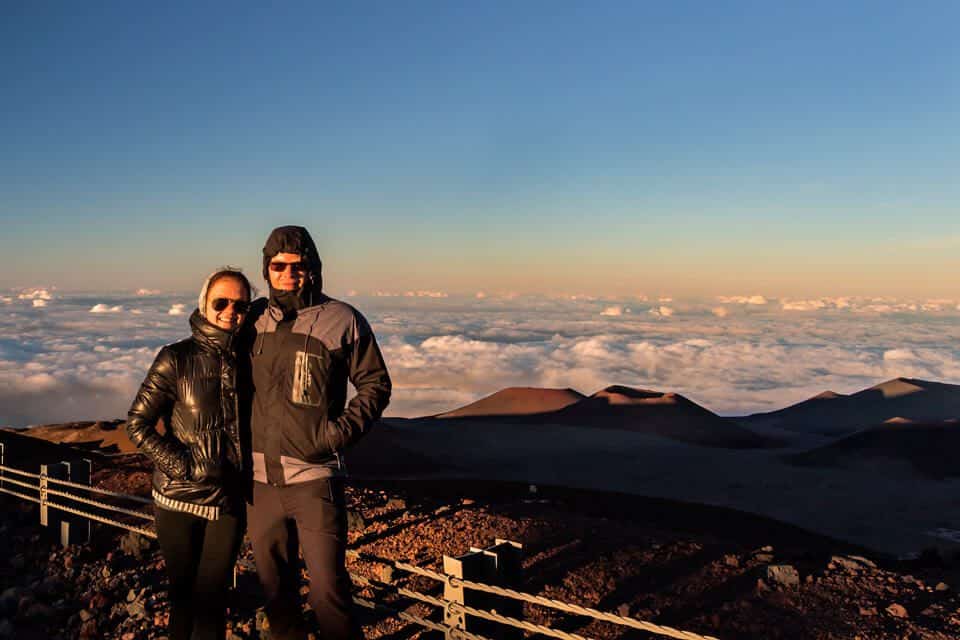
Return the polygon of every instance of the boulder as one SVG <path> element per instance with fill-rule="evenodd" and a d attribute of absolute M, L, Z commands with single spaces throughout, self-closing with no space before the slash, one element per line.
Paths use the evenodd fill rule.
<path fill-rule="evenodd" d="M 800 583 L 799 572 L 791 565 L 771 565 L 766 568 L 766 581 L 772 585 L 780 588 L 789 589 L 794 589 L 799 587 Z"/>
<path fill-rule="evenodd" d="M 142 559 L 143 555 L 148 552 L 151 546 L 151 540 L 140 534 L 135 532 L 129 532 L 121 538 L 120 545 L 120 550 L 127 555 L 131 556 L 139 560 Z"/>
<path fill-rule="evenodd" d="M 352 510 L 348 510 L 347 515 L 348 530 L 352 532 L 360 532 L 364 530 L 366 526 L 366 523 L 363 517 L 358 511 Z"/>

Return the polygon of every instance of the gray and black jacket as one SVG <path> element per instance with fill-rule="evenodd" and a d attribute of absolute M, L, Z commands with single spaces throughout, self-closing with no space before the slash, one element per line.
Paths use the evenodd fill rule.
<path fill-rule="evenodd" d="M 299 227 L 283 227 L 274 232 L 264 249 L 265 275 L 267 261 L 280 250 L 301 254 L 314 265 L 310 289 L 299 294 L 303 304 L 291 305 L 278 304 L 276 295 L 254 302 L 248 320 L 252 325 L 249 366 L 253 393 L 250 410 L 253 480 L 282 486 L 345 473 L 343 452 L 367 432 L 386 408 L 391 394 L 391 381 L 372 330 L 363 316 L 350 305 L 326 296 L 320 289 L 320 264 L 306 230 Z M 348 381 L 356 388 L 356 395 L 346 403 Z M 276 239 L 279 232 L 288 234 L 286 246 Z M 302 244 L 290 246 L 291 237 Z"/>

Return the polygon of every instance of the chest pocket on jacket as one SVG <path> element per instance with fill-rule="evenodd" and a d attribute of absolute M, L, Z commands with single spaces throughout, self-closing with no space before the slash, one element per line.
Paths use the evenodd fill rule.
<path fill-rule="evenodd" d="M 291 394 L 291 401 L 296 404 L 314 407 L 321 406 L 325 400 L 325 388 L 329 356 L 326 352 L 319 354 L 308 353 L 303 351 L 297 351 L 294 364 Z"/>

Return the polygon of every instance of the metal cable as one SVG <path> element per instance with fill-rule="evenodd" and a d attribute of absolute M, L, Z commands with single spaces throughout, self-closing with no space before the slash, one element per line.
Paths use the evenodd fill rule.
<path fill-rule="evenodd" d="M 19 486 L 34 490 L 39 490 L 39 486 L 37 485 L 10 478 L 0 478 L 0 482 L 4 483 L 8 483 Z"/>
<path fill-rule="evenodd" d="M 0 491 L 20 498 L 26 500 L 40 504 L 39 498 L 20 493 L 6 488 L 0 487 Z"/>
<path fill-rule="evenodd" d="M 447 606 L 449 610 L 464 613 L 487 620 L 511 626 L 536 633 L 566 640 L 591 640 L 590 638 L 577 634 L 565 632 L 542 625 L 524 621 L 492 612 L 475 608 L 450 601 Z"/>
<path fill-rule="evenodd" d="M 156 520 L 153 515 L 131 510 L 101 502 L 87 498 L 80 497 L 72 494 L 51 489 L 47 489 L 46 492 L 48 495 L 59 496 L 106 510 L 110 510 L 151 521 Z"/>
<path fill-rule="evenodd" d="M 156 539 L 157 536 L 155 532 L 151 530 L 126 524 L 112 519 L 91 514 L 60 504 L 47 501 L 45 503 L 47 507 L 59 509 L 66 512 L 120 528 L 138 533 L 152 539 Z"/>
<path fill-rule="evenodd" d="M 399 595 L 413 599 L 424 603 L 443 608 L 447 607 L 448 601 L 394 585 L 371 579 L 359 575 L 351 574 L 351 578 L 357 583 L 362 585 L 394 591 Z"/>
<path fill-rule="evenodd" d="M 412 614 L 379 604 L 354 596 L 353 599 L 354 603 L 367 608 L 392 614 L 399 618 L 425 627 L 431 630 L 443 633 L 450 633 L 454 636 L 468 640 L 490 640 L 490 638 L 443 624 L 430 621 Z"/>
<path fill-rule="evenodd" d="M 154 502 L 150 499 L 141 497 L 112 491 L 78 483 L 48 477 L 47 480 L 50 483 L 60 484 L 65 486 L 77 488 L 110 496 L 133 501 L 148 505 Z"/>
<path fill-rule="evenodd" d="M 566 612 L 674 638 L 678 640 L 718 640 L 717 638 L 680 630 L 552 599 L 454 577 L 399 561 L 391 562 L 371 557 L 351 550 L 350 556 L 386 565 L 447 584 L 528 602 Z M 360 582 L 373 586 L 393 589 L 400 595 L 429 604 L 463 612 L 478 617 L 566 640 L 589 640 L 582 636 L 571 634 L 455 603 L 451 603 L 425 594 L 384 583 L 377 583 L 361 576 L 353 576 Z M 47 506 L 156 539 L 156 533 L 149 529 L 133 526 L 56 503 L 45 501 Z M 151 520 L 152 516 L 99 502 L 64 492 L 46 489 L 46 494 L 58 496 L 99 507 Z M 41 503 L 40 499 L 1 487 L 0 491 L 32 502 Z M 37 486 L 4 477 L 0 481 L 25 487 L 34 490 L 41 490 Z M 12 471 L 28 477 L 40 478 L 40 475 L 14 469 L 0 465 L 0 469 Z M 116 493 L 118 497 L 135 497 Z M 456 629 L 457 634 L 469 633 Z M 83 485 L 77 485 L 84 489 L 89 488 Z"/>
<path fill-rule="evenodd" d="M 702 635 L 644 621 L 573 604 L 569 604 L 561 601 L 505 588 L 475 582 L 437 572 L 398 561 L 393 564 L 397 569 L 426 577 L 455 586 L 459 586 L 519 600 L 551 608 L 573 614 L 585 616 L 681 640 L 718 640 L 714 637 Z"/>
<path fill-rule="evenodd" d="M 40 478 L 40 475 L 35 473 L 27 472 L 17 468 L 0 465 L 0 470 L 7 471 L 24 476 L 36 478 Z"/>

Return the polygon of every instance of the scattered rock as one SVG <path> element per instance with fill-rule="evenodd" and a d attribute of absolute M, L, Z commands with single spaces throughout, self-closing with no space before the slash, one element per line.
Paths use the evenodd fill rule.
<path fill-rule="evenodd" d="M 886 607 L 885 611 L 890 615 L 897 618 L 902 618 L 904 619 L 909 617 L 908 613 L 904 606 L 897 603 L 894 603 Z"/>
<path fill-rule="evenodd" d="M 771 565 L 766 568 L 766 577 L 767 581 L 776 586 L 781 588 L 792 589 L 799 587 L 800 581 L 798 571 L 791 565 Z"/>
<path fill-rule="evenodd" d="M 389 510 L 407 510 L 407 504 L 405 500 L 401 498 L 394 497 L 389 499 L 385 507 Z"/>
<path fill-rule="evenodd" d="M 98 637 L 97 619 L 89 619 L 81 625 L 79 632 L 79 637 L 83 640 L 92 640 Z"/>
<path fill-rule="evenodd" d="M 758 578 L 755 589 L 757 593 L 762 593 L 767 592 L 771 590 L 767 584 L 762 578 Z"/>
<path fill-rule="evenodd" d="M 846 557 L 857 562 L 866 567 L 877 569 L 877 565 L 872 561 L 862 556 L 855 555 L 851 555 Z"/>
<path fill-rule="evenodd" d="M 143 556 L 151 547 L 151 541 L 144 536 L 136 532 L 131 531 L 122 537 L 120 541 L 120 550 L 127 555 L 132 556 L 138 560 L 141 560 Z"/>
<path fill-rule="evenodd" d="M 950 586 L 944 582 L 940 582 L 936 585 L 935 590 L 937 592 L 945 592 L 950 590 Z"/>
<path fill-rule="evenodd" d="M 476 500 L 469 498 L 463 498 L 461 501 L 461 505 L 468 506 L 470 506 L 476 504 Z"/>
<path fill-rule="evenodd" d="M 390 565 L 380 565 L 378 569 L 378 573 L 380 581 L 387 583 L 393 583 L 395 576 L 395 568 Z"/>
<path fill-rule="evenodd" d="M 859 609 L 860 616 L 871 617 L 878 615 L 878 610 L 874 607 L 865 607 L 861 606 Z"/>
<path fill-rule="evenodd" d="M 630 617 L 630 605 L 626 603 L 618 605 L 616 610 L 618 615 L 625 617 Z"/>
<path fill-rule="evenodd" d="M 5 640 L 9 638 L 14 638 L 15 630 L 12 623 L 6 619 L 2 619 L 0 622 L 0 639 Z"/>
<path fill-rule="evenodd" d="M 23 614 L 22 614 L 24 618 L 33 620 L 40 619 L 52 619 L 56 614 L 56 610 L 52 607 L 43 603 L 34 603 L 27 607 Z"/>
<path fill-rule="evenodd" d="M 875 563 L 861 556 L 832 556 L 827 568 L 834 569 L 839 568 L 849 572 L 855 573 L 867 568 L 876 568 Z"/>
<path fill-rule="evenodd" d="M 79 618 L 80 618 L 81 622 L 85 622 L 93 618 L 93 613 L 86 609 L 81 609 L 78 614 Z"/>
<path fill-rule="evenodd" d="M 732 567 L 739 567 L 740 563 L 739 558 L 735 555 L 731 554 L 723 555 L 723 561 L 724 565 Z"/>
<path fill-rule="evenodd" d="M 141 600 L 136 600 L 132 602 L 128 602 L 125 606 L 125 609 L 129 617 L 136 619 L 146 618 L 146 610 L 144 602 Z"/>
<path fill-rule="evenodd" d="M 348 531 L 355 532 L 362 532 L 366 527 L 366 523 L 360 512 L 355 510 L 348 510 L 347 517 Z"/>
<path fill-rule="evenodd" d="M 89 605 L 89 609 L 96 611 L 96 610 L 100 610 L 110 605 L 110 598 L 105 594 L 101 592 L 98 592 L 91 597 Z"/>

